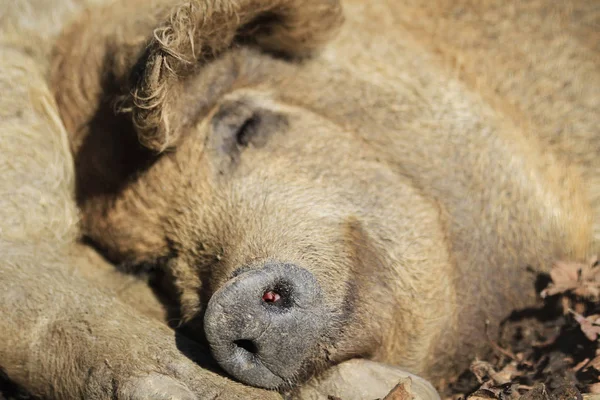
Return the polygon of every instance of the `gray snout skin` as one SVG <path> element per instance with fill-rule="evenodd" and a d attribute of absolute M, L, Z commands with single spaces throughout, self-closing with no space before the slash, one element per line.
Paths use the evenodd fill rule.
<path fill-rule="evenodd" d="M 208 304 L 204 320 L 205 331 L 213 356 L 223 369 L 240 381 L 253 386 L 275 389 L 281 386 L 296 375 L 307 357 L 313 353 L 326 325 L 326 309 L 320 288 L 314 276 L 306 269 L 290 264 L 267 264 L 261 268 L 250 270 L 232 278 L 212 296 Z"/>
<path fill-rule="evenodd" d="M 324 330 L 326 323 L 326 314 L 320 287 L 315 278 L 308 270 L 291 264 L 268 264 L 260 268 L 245 272 L 231 279 L 210 298 L 204 319 L 204 329 L 213 355 L 224 370 L 240 381 L 253 386 L 274 389 L 279 387 L 295 376 L 305 360 L 315 349 L 316 345 Z"/>

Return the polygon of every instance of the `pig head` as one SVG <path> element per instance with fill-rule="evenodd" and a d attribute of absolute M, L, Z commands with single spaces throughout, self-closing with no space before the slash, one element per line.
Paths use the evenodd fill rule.
<path fill-rule="evenodd" d="M 577 176 L 561 166 L 532 139 L 522 133 L 424 53 L 418 51 L 418 41 L 384 16 L 401 14 L 402 9 L 392 1 L 365 8 L 358 2 L 347 1 L 345 24 L 338 1 L 257 1 L 223 2 L 204 0 L 173 6 L 166 1 L 147 6 L 133 0 L 142 10 L 138 21 L 97 11 L 68 31 L 57 48 L 52 80 L 62 117 L 70 131 L 77 172 L 77 193 L 84 233 L 114 261 L 125 266 L 153 265 L 172 275 L 182 322 L 195 340 L 206 341 L 221 367 L 245 384 L 278 389 L 290 387 L 336 363 L 359 356 L 394 363 L 431 378 L 442 376 L 484 348 L 483 327 L 486 320 L 497 321 L 512 307 L 524 306 L 532 300 L 534 276 L 525 267 L 542 270 L 557 256 L 585 257 L 589 247 L 589 207 Z"/>

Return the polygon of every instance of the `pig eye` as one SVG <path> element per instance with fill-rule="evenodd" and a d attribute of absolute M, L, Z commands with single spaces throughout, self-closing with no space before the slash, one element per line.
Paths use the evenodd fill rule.
<path fill-rule="evenodd" d="M 246 148 L 252 147 L 259 149 L 267 145 L 269 139 L 273 134 L 283 132 L 287 129 L 288 121 L 285 115 L 268 109 L 250 105 L 242 101 L 236 101 L 223 103 L 213 117 L 211 123 L 212 130 L 210 146 L 223 155 L 229 156 L 225 160 L 238 161 L 242 151 Z"/>
<path fill-rule="evenodd" d="M 256 135 L 260 121 L 260 117 L 257 115 L 253 115 L 245 120 L 241 126 L 238 129 L 235 135 L 236 142 L 239 146 L 243 147 L 247 147 L 251 143 L 252 139 Z"/>

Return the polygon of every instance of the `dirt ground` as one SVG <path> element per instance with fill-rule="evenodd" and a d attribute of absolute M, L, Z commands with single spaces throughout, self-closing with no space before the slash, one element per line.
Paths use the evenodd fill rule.
<path fill-rule="evenodd" d="M 539 307 L 513 311 L 500 327 L 500 332 L 490 332 L 490 343 L 495 353 L 486 360 L 473 360 L 471 367 L 449 381 L 445 388 L 439 388 L 443 400 L 518 400 L 600 400 L 600 264 L 595 258 L 584 264 L 565 262 L 556 263 L 549 277 L 539 277 L 546 282 L 545 288 L 540 294 Z M 32 400 L 34 399 L 9 382 L 0 370 L 0 400 Z M 399 386 L 387 396 L 385 400 L 410 400 L 412 396 L 404 387 Z"/>
<path fill-rule="evenodd" d="M 490 340 L 495 355 L 487 360 L 474 360 L 470 368 L 454 379 L 440 393 L 445 400 L 467 399 L 472 400 L 490 399 L 507 400 L 535 400 L 600 399 L 600 266 L 596 258 L 584 264 L 564 262 L 556 263 L 549 277 L 540 277 L 548 282 L 546 287 L 540 294 L 539 307 L 523 310 L 516 310 L 505 320 L 500 329 L 497 340 Z"/>

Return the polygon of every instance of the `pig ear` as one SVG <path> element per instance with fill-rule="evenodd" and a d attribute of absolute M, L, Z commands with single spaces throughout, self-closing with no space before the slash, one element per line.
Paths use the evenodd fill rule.
<path fill-rule="evenodd" d="M 301 57 L 309 54 L 333 36 L 343 19 L 339 0 L 245 0 L 233 1 L 211 0 L 194 0 L 176 8 L 162 25 L 155 29 L 151 40 L 144 54 L 138 62 L 132 80 L 132 90 L 125 102 L 126 108 L 131 113 L 140 143 L 151 150 L 161 152 L 175 144 L 180 135 L 176 110 L 169 110 L 180 85 L 206 62 L 228 48 L 243 35 L 266 50 L 292 57 Z"/>

